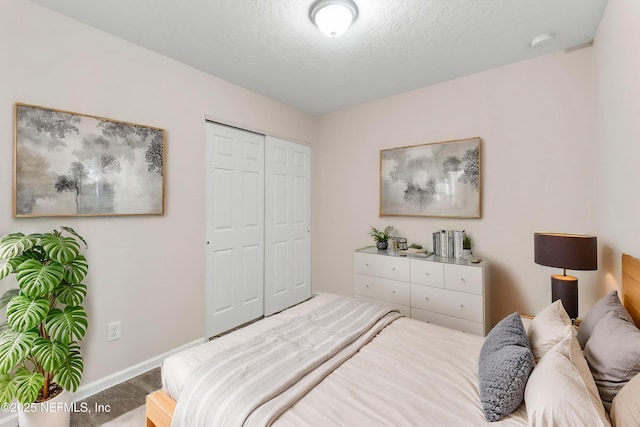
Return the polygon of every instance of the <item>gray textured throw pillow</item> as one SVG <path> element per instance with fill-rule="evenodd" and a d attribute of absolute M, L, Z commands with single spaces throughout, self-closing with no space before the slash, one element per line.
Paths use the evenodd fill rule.
<path fill-rule="evenodd" d="M 633 323 L 617 317 L 616 313 L 607 312 L 594 329 L 584 351 L 584 355 L 588 363 L 604 406 L 609 412 L 613 400 L 619 391 L 636 375 L 640 372 L 640 330 Z"/>
<path fill-rule="evenodd" d="M 604 315 L 609 312 L 614 312 L 617 317 L 633 323 L 629 314 L 619 300 L 617 291 L 615 290 L 610 292 L 599 300 L 596 304 L 594 304 L 582 321 L 578 330 L 577 337 L 578 340 L 582 349 L 585 349 L 588 340 L 597 324 Z"/>
<path fill-rule="evenodd" d="M 480 351 L 479 362 L 479 392 L 485 418 L 490 422 L 497 421 L 516 410 L 523 400 L 526 383 L 534 365 L 534 359 L 527 334 L 518 313 L 513 313 L 502 320 L 493 328 L 487 336 Z"/>

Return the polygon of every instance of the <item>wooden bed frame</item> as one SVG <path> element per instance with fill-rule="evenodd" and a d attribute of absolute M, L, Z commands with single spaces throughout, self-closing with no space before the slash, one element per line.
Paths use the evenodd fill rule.
<path fill-rule="evenodd" d="M 636 326 L 640 327 L 640 259 L 631 256 L 623 253 L 622 258 L 622 300 L 623 304 L 630 314 L 635 322 Z"/>
<path fill-rule="evenodd" d="M 640 327 L 640 259 L 631 256 L 623 253 L 622 258 L 622 302 L 633 318 L 636 326 Z M 170 427 L 173 414 L 176 406 L 176 402 L 161 390 L 159 390 L 146 396 L 146 427 Z"/>

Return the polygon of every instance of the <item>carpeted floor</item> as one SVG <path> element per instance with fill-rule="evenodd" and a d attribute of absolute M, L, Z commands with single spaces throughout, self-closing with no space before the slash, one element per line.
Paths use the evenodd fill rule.
<path fill-rule="evenodd" d="M 85 412 L 75 412 L 71 414 L 71 427 L 145 427 L 144 407 L 146 395 L 161 388 L 160 368 L 156 368 L 90 397 L 77 404 L 84 404 L 89 409 Z"/>

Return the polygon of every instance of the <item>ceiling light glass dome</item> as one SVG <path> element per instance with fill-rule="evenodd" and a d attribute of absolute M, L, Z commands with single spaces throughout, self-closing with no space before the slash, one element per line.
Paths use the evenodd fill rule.
<path fill-rule="evenodd" d="M 311 21 L 319 28 L 321 32 L 329 37 L 334 38 L 338 37 L 344 33 L 355 20 L 358 14 L 358 8 L 353 0 L 319 0 L 312 4 L 309 13 Z"/>

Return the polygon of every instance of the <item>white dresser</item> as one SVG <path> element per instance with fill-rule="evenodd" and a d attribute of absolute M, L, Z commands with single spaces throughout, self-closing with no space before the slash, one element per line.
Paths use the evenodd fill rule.
<path fill-rule="evenodd" d="M 356 250 L 354 264 L 356 297 L 396 307 L 405 316 L 478 335 L 484 335 L 488 332 L 489 316 L 486 300 L 485 284 L 487 279 L 488 265 L 486 261 L 474 264 L 461 260 L 437 257 L 420 258 L 412 257 L 390 256 L 384 251 L 378 251 L 374 246 Z"/>

